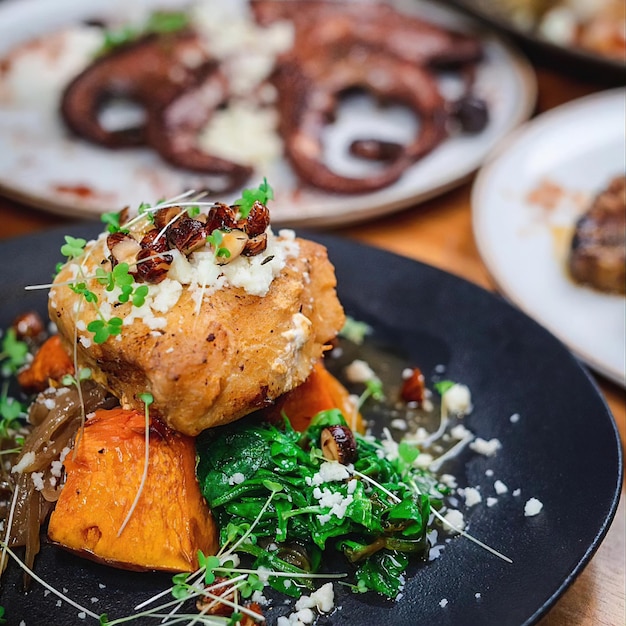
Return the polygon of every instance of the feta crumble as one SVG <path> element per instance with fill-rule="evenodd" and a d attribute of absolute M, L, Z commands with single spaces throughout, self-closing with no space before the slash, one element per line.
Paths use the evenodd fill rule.
<path fill-rule="evenodd" d="M 525 503 L 524 510 L 524 516 L 529 517 L 534 516 L 540 513 L 543 508 L 543 503 L 539 500 L 533 497 L 532 497 Z"/>

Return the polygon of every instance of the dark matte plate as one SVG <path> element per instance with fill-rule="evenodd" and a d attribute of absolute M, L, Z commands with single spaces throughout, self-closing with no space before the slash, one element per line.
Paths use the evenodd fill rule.
<path fill-rule="evenodd" d="M 547 66 L 578 78 L 591 81 L 608 86 L 626 84 L 626 62 L 602 56 L 581 48 L 558 45 L 530 30 L 525 30 L 518 26 L 502 8 L 498 9 L 499 0 L 444 0 L 447 4 L 457 8 L 513 39 L 536 64 Z"/>
<path fill-rule="evenodd" d="M 410 626 L 438 624 L 496 626 L 532 624 L 545 614 L 590 559 L 606 533 L 616 509 L 622 477 L 622 459 L 618 431 L 592 379 L 567 349 L 537 323 L 495 296 L 463 280 L 423 264 L 330 236 L 314 236 L 327 245 L 337 271 L 340 296 L 348 313 L 373 325 L 377 341 L 399 348 L 410 363 L 420 365 L 429 379 L 439 363 L 447 366 L 446 376 L 470 386 L 475 409 L 466 420 L 467 426 L 483 438 L 499 437 L 503 447 L 494 458 L 468 453 L 454 470 L 462 484 L 480 485 L 484 496 L 493 494 L 494 478 L 522 491 L 519 498 L 507 493 L 491 509 L 482 504 L 469 510 L 470 532 L 513 559 L 513 565 L 503 562 L 463 538 L 454 538 L 438 560 L 412 568 L 402 599 L 392 604 L 370 594 L 358 596 L 338 590 L 339 611 L 318 621 L 322 626 L 345 624 Z M 45 544 L 35 566 L 39 575 L 97 613 L 107 612 L 110 618 L 126 615 L 130 607 L 166 586 L 169 576 L 123 572 L 90 563 Z M 3 266 L 0 281 L 0 323 L 4 328 L 18 312 L 34 307 L 45 309 L 45 293 L 24 293 L 23 285 L 48 282 L 64 234 L 94 235 L 96 226 L 90 224 L 1 243 Z M 25 596 L 20 589 L 21 575 L 12 563 L 0 595 L 11 624 L 70 626 L 96 621 L 78 619 L 76 608 L 56 606 L 56 598 L 35 584 Z M 524 502 L 533 495 L 545 504 L 538 517 L 523 517 Z M 289 609 L 284 605 L 269 613 L 269 623 Z M 515 412 L 522 416 L 516 424 L 508 418 Z M 495 474 L 490 478 L 484 474 L 489 467 Z"/>

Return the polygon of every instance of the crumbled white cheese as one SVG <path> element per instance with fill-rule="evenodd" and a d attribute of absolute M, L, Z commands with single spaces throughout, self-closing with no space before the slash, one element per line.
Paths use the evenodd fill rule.
<path fill-rule="evenodd" d="M 55 400 L 51 398 L 45 398 L 43 402 L 44 406 L 49 410 L 53 410 L 55 408 L 56 404 Z"/>
<path fill-rule="evenodd" d="M 498 480 L 497 479 L 494 483 L 494 488 L 497 494 L 501 495 L 508 492 L 508 488 L 502 481 Z"/>
<path fill-rule="evenodd" d="M 366 361 L 360 359 L 356 359 L 346 367 L 345 372 L 348 381 L 354 383 L 365 383 L 371 380 L 378 379 L 375 373 Z"/>
<path fill-rule="evenodd" d="M 520 414 L 519 413 L 515 413 L 511 415 L 509 419 L 511 423 L 516 423 L 518 422 L 520 418 Z"/>
<path fill-rule="evenodd" d="M 518 497 L 521 493 L 521 489 L 517 488 L 512 493 L 512 494 L 514 497 Z"/>
<path fill-rule="evenodd" d="M 455 476 L 450 474 L 445 474 L 445 473 L 439 476 L 439 480 L 445 485 L 453 489 L 457 487 L 457 480 Z"/>
<path fill-rule="evenodd" d="M 458 424 L 449 431 L 451 435 L 454 439 L 461 440 L 472 434 L 463 424 Z"/>
<path fill-rule="evenodd" d="M 494 438 L 487 441 L 479 437 L 477 437 L 474 441 L 469 444 L 470 448 L 480 454 L 487 456 L 491 456 L 495 455 L 498 450 L 502 447 L 501 443 L 498 439 Z"/>
<path fill-rule="evenodd" d="M 32 450 L 24 454 L 18 463 L 15 464 L 11 469 L 11 473 L 22 473 L 35 462 L 35 454 Z"/>
<path fill-rule="evenodd" d="M 439 606 L 443 608 L 444 608 L 447 606 L 448 602 L 449 601 L 445 598 L 444 598 L 439 602 Z"/>
<path fill-rule="evenodd" d="M 61 475 L 63 465 L 61 461 L 56 461 L 56 460 L 51 462 L 51 467 L 50 471 L 52 475 L 53 476 L 58 478 L 62 476 Z"/>
<path fill-rule="evenodd" d="M 471 395 L 469 388 L 465 385 L 456 383 L 443 393 L 442 402 L 450 413 L 462 415 L 469 413 L 472 410 Z"/>
<path fill-rule="evenodd" d="M 214 113 L 210 121 L 200 132 L 198 139 L 198 145 L 204 152 L 239 163 L 252 166 L 256 169 L 264 169 L 268 164 L 278 160 L 283 150 L 283 144 L 277 131 L 279 119 L 277 110 L 272 107 L 258 107 L 255 103 L 241 102 L 232 102 L 229 106 Z"/>
<path fill-rule="evenodd" d="M 448 510 L 444 516 L 444 520 L 447 522 L 446 527 L 450 532 L 456 532 L 463 531 L 465 527 L 465 522 L 463 514 L 458 510 L 452 509 Z"/>
<path fill-rule="evenodd" d="M 299 312 L 292 315 L 292 325 L 290 329 L 281 333 L 281 336 L 285 338 L 288 342 L 288 351 L 291 353 L 298 351 L 305 345 L 311 335 L 312 324 L 311 320 L 301 313 Z"/>
<path fill-rule="evenodd" d="M 37 491 L 42 491 L 44 488 L 43 476 L 43 472 L 32 472 L 31 475 L 32 480 Z"/>
<path fill-rule="evenodd" d="M 245 476 L 244 474 L 240 472 L 235 472 L 230 478 L 229 476 L 228 483 L 230 485 L 234 485 L 243 483 L 245 480 Z"/>
<path fill-rule="evenodd" d="M 543 507 L 543 503 L 539 500 L 533 497 L 531 497 L 525 504 L 524 511 L 524 515 L 527 517 L 534 516 L 540 513 Z"/>
<path fill-rule="evenodd" d="M 398 418 L 394 418 L 390 423 L 391 427 L 397 430 L 405 431 L 408 429 L 408 425 L 405 419 Z"/>
<path fill-rule="evenodd" d="M 321 514 L 317 516 L 321 524 L 325 524 L 334 516 L 340 519 L 344 518 L 347 508 L 353 501 L 353 496 L 349 494 L 345 496 L 341 493 L 336 491 L 334 492 L 327 488 L 321 489 L 317 486 L 313 491 L 313 495 L 318 501 L 320 506 L 331 509 L 327 513 Z"/>
<path fill-rule="evenodd" d="M 478 488 L 472 487 L 467 487 L 462 490 L 462 494 L 465 500 L 465 503 L 468 508 L 474 506 L 482 501 L 482 497 Z"/>
<path fill-rule="evenodd" d="M 333 482 L 340 482 L 346 480 L 351 477 L 351 473 L 352 466 L 347 466 L 335 461 L 326 461 L 321 464 L 317 473 L 307 480 L 307 484 L 314 486 L 318 486 L 324 483 Z"/>
<path fill-rule="evenodd" d="M 498 501 L 498 499 L 494 497 L 488 497 L 486 503 L 488 507 L 493 507 Z"/>
<path fill-rule="evenodd" d="M 87 349 L 92 346 L 92 341 L 90 338 L 83 336 L 82 335 L 79 339 L 81 345 Z"/>
<path fill-rule="evenodd" d="M 306 608 L 315 608 L 322 613 L 328 613 L 334 608 L 334 589 L 332 583 L 329 582 L 323 585 L 309 596 L 303 595 L 297 601 L 295 605 L 296 610 L 300 610 Z"/>

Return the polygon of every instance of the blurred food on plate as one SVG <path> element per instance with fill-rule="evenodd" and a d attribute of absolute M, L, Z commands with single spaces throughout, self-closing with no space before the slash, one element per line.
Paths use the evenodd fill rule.
<path fill-rule="evenodd" d="M 575 281 L 602 291 L 625 294 L 626 290 L 626 176 L 620 175 L 612 179 L 606 187 L 597 194 L 588 210 L 578 220 L 572 241 L 568 264 L 570 274 Z"/>
<path fill-rule="evenodd" d="M 576 47 L 600 56 L 626 63 L 626 3 L 622 0 L 490 0 L 489 4 L 495 5 L 500 12 L 506 12 L 515 25 L 523 31 L 532 32 L 557 45 L 567 47 Z"/>
<path fill-rule="evenodd" d="M 253 174 L 264 174 L 267 163 L 285 157 L 299 180 L 310 187 L 337 193 L 363 193 L 387 187 L 400 179 L 408 168 L 451 136 L 482 132 L 489 120 L 488 106 L 473 88 L 476 67 L 484 56 L 481 40 L 401 11 L 392 2 L 350 1 L 255 0 L 225 4 L 214 0 L 202 0 L 182 12 L 154 12 L 132 22 L 89 21 L 21 44 L 0 62 L 0 103 L 22 92 L 32 82 L 38 65 L 62 76 L 55 109 L 71 134 L 108 149 L 148 147 L 174 167 L 215 177 L 211 188 L 221 192 L 241 188 Z M 399 104 L 411 111 L 418 123 L 399 141 L 388 142 L 375 135 L 345 139 L 342 149 L 353 158 L 374 163 L 369 174 L 356 176 L 329 166 L 325 135 L 346 95 L 355 91 L 368 93 L 378 105 Z M 455 76 L 462 87 L 452 97 L 440 84 L 443 77 Z"/>

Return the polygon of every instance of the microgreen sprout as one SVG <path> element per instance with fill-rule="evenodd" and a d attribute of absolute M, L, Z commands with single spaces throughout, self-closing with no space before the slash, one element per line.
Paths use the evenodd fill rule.
<path fill-rule="evenodd" d="M 442 396 L 451 388 L 456 384 L 454 381 L 448 380 L 444 380 L 433 383 L 433 385 L 436 390 Z"/>
<path fill-rule="evenodd" d="M 19 418 L 25 415 L 26 407 L 14 398 L 8 396 L 8 383 L 4 383 L 0 397 L 0 440 L 10 438 L 9 430 L 14 430 L 18 423 Z"/>
<path fill-rule="evenodd" d="M 367 399 L 371 398 L 378 401 L 382 401 L 384 398 L 383 385 L 381 380 L 375 376 L 365 381 L 365 390 L 359 397 L 357 404 L 358 409 L 361 408 Z"/>
<path fill-rule="evenodd" d="M 87 326 L 87 330 L 93 333 L 93 339 L 96 344 L 101 344 L 106 342 L 111 336 L 115 336 L 120 334 L 123 321 L 120 317 L 114 317 L 108 320 L 99 319 L 91 321 Z"/>
<path fill-rule="evenodd" d="M 61 247 L 61 253 L 65 256 L 69 258 L 77 258 L 82 254 L 87 243 L 85 239 L 71 237 L 73 236 L 66 235 L 64 238 L 66 243 Z"/>
<path fill-rule="evenodd" d="M 118 531 L 117 536 L 121 536 L 133 513 L 136 507 L 146 482 L 149 463 L 149 448 L 150 422 L 149 407 L 154 401 L 152 394 L 145 392 L 138 395 L 138 399 L 144 403 L 144 415 L 145 419 L 144 436 L 144 466 L 139 487 L 128 513 Z"/>
<path fill-rule="evenodd" d="M 104 39 L 102 45 L 95 56 L 106 54 L 119 47 L 136 40 L 140 37 L 150 34 L 163 34 L 176 32 L 186 27 L 189 22 L 189 17 L 186 13 L 178 11 L 154 11 L 143 25 L 137 26 L 127 24 L 117 29 L 106 29 L 104 32 Z"/>
<path fill-rule="evenodd" d="M 246 218 L 249 214 L 255 202 L 258 201 L 265 205 L 274 198 L 274 193 L 266 178 L 264 178 L 262 183 L 256 188 L 247 188 L 242 191 L 242 197 L 235 201 L 235 205 L 237 206 L 239 213 L 242 218 Z"/>
<path fill-rule="evenodd" d="M 92 374 L 90 368 L 81 368 L 78 372 L 78 376 L 67 374 L 63 376 L 61 381 L 63 385 L 68 386 L 74 385 L 78 387 L 80 382 L 86 380 L 90 379 Z"/>
<path fill-rule="evenodd" d="M 231 254 L 228 248 L 222 246 L 224 233 L 218 229 L 214 229 L 212 233 L 206 237 L 206 241 L 213 247 L 215 258 L 220 257 L 229 258 Z"/>
<path fill-rule="evenodd" d="M 125 232 L 121 224 L 122 212 L 110 212 L 109 213 L 105 213 L 100 216 L 101 221 L 107 226 L 107 231 L 110 233 Z"/>
<path fill-rule="evenodd" d="M 346 319 L 344 325 L 340 331 L 339 335 L 358 345 L 363 344 L 366 336 L 372 332 L 372 327 L 364 322 L 356 320 L 350 316 L 346 316 Z"/>
<path fill-rule="evenodd" d="M 26 343 L 18 339 L 16 330 L 13 328 L 9 328 L 2 339 L 0 346 L 0 362 L 2 362 L 2 372 L 5 377 L 15 373 L 25 364 L 28 351 L 28 347 Z"/>

